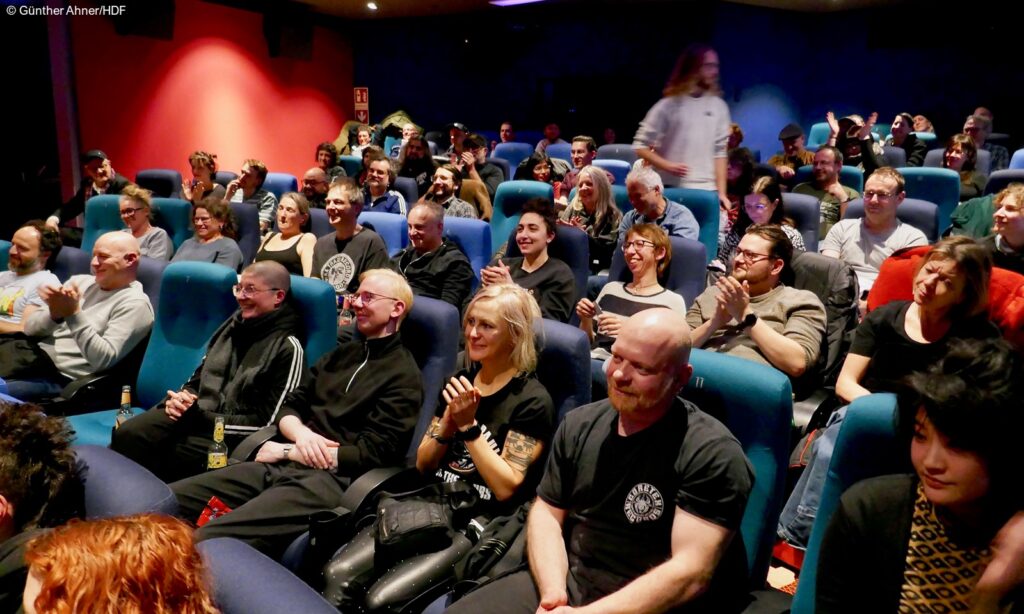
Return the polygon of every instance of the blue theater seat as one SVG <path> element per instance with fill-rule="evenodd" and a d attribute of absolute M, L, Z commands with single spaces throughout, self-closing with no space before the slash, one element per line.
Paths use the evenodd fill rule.
<path fill-rule="evenodd" d="M 135 183 L 141 187 L 150 191 L 154 197 L 173 198 L 178 198 L 180 194 L 182 179 L 180 172 L 172 169 L 147 169 L 139 171 L 136 175 Z"/>

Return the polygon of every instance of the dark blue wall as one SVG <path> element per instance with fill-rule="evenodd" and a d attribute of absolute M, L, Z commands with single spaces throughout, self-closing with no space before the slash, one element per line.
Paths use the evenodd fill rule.
<path fill-rule="evenodd" d="M 584 4 L 519 7 L 464 16 L 361 23 L 353 33 L 356 84 L 371 87 L 371 119 L 377 120 L 400 107 L 429 129 L 460 120 L 475 130 L 496 130 L 501 119 L 509 118 L 521 128 L 539 129 L 546 121 L 559 121 L 566 137 L 583 131 L 598 136 L 605 124 L 615 127 L 620 141 L 629 141 L 645 111 L 657 100 L 678 52 L 691 41 L 711 42 L 720 52 L 725 99 L 747 135 L 744 144 L 768 155 L 778 149 L 777 130 L 793 120 L 808 128 L 831 109 L 839 115 L 877 111 L 885 124 L 901 110 L 930 117 L 942 138 L 960 129 L 964 117 L 980 104 L 990 107 L 996 115 L 996 131 L 1024 135 L 1024 121 L 1012 117 L 1020 106 L 1024 64 L 1014 61 L 1013 41 L 1019 36 L 995 7 L 969 14 L 952 14 L 932 3 L 924 11 L 917 5 L 835 13 L 795 13 L 729 3 L 639 2 L 609 4 L 592 0 Z M 992 25 L 978 29 L 974 20 L 981 18 Z"/>

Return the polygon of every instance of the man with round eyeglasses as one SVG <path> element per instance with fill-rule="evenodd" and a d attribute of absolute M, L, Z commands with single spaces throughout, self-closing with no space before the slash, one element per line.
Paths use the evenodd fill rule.
<path fill-rule="evenodd" d="M 863 200 L 863 218 L 841 220 L 831 228 L 819 247 L 821 254 L 846 261 L 855 270 L 862 293 L 869 291 L 878 275 L 882 262 L 896 251 L 910 247 L 927 245 L 928 241 L 922 231 L 908 224 L 902 223 L 897 217 L 897 209 L 905 198 L 905 181 L 903 176 L 893 168 L 883 167 L 874 172 L 867 180 Z"/>
<path fill-rule="evenodd" d="M 204 360 L 179 390 L 168 390 L 165 399 L 149 410 L 125 422 L 115 432 L 110 447 L 146 467 L 168 483 L 205 471 L 207 450 L 212 441 L 215 418 L 224 417 L 225 442 L 231 450 L 250 434 L 272 423 L 284 397 L 298 385 L 305 367 L 303 348 L 299 340 L 302 328 L 301 316 L 289 297 L 290 277 L 286 269 L 276 261 L 261 261 L 251 265 L 244 270 L 232 291 L 240 308 L 215 331 L 208 345 Z"/>
<path fill-rule="evenodd" d="M 794 378 L 799 377 L 817 364 L 826 328 L 826 313 L 821 301 L 811 292 L 789 287 L 782 283 L 780 277 L 787 264 L 792 261 L 793 249 L 789 239 L 779 226 L 755 223 L 749 227 L 734 252 L 732 274 L 721 278 L 697 297 L 687 314 L 687 322 L 693 330 L 694 347 L 728 354 L 772 366 Z"/>

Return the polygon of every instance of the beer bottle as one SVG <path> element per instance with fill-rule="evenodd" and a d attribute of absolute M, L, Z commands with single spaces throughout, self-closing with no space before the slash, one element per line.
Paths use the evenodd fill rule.
<path fill-rule="evenodd" d="M 211 470 L 227 466 L 228 450 L 224 441 L 224 418 L 220 416 L 216 417 L 213 435 L 213 442 L 208 448 L 207 470 Z"/>
<path fill-rule="evenodd" d="M 122 387 L 121 398 L 121 403 L 115 419 L 115 429 L 120 427 L 124 422 L 132 418 L 134 414 L 131 403 L 131 386 L 126 385 Z"/>

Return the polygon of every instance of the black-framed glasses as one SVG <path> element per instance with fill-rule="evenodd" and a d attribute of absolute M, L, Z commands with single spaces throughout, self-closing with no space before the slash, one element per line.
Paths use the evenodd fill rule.
<path fill-rule="evenodd" d="M 136 207 L 134 208 L 126 208 L 120 209 L 120 217 L 132 217 L 139 211 L 145 209 L 141 207 Z"/>
<path fill-rule="evenodd" d="M 647 240 L 641 239 L 633 239 L 633 240 L 624 242 L 622 245 L 622 251 L 625 252 L 628 248 L 632 247 L 634 250 L 639 251 L 647 246 L 654 247 L 655 243 Z"/>
<path fill-rule="evenodd" d="M 239 298 L 250 298 L 259 293 L 266 292 L 275 292 L 281 290 L 277 288 L 258 289 L 251 285 L 243 286 L 240 284 L 236 284 L 232 286 L 233 295 Z"/>
<path fill-rule="evenodd" d="M 760 254 L 736 247 L 734 254 L 735 258 L 744 260 L 745 262 L 753 264 L 771 258 L 771 256 L 766 254 Z"/>
<path fill-rule="evenodd" d="M 381 299 L 385 299 L 394 301 L 398 301 L 399 299 L 366 291 L 361 291 L 351 295 L 350 302 L 358 300 L 364 305 L 370 306 L 374 301 Z"/>

